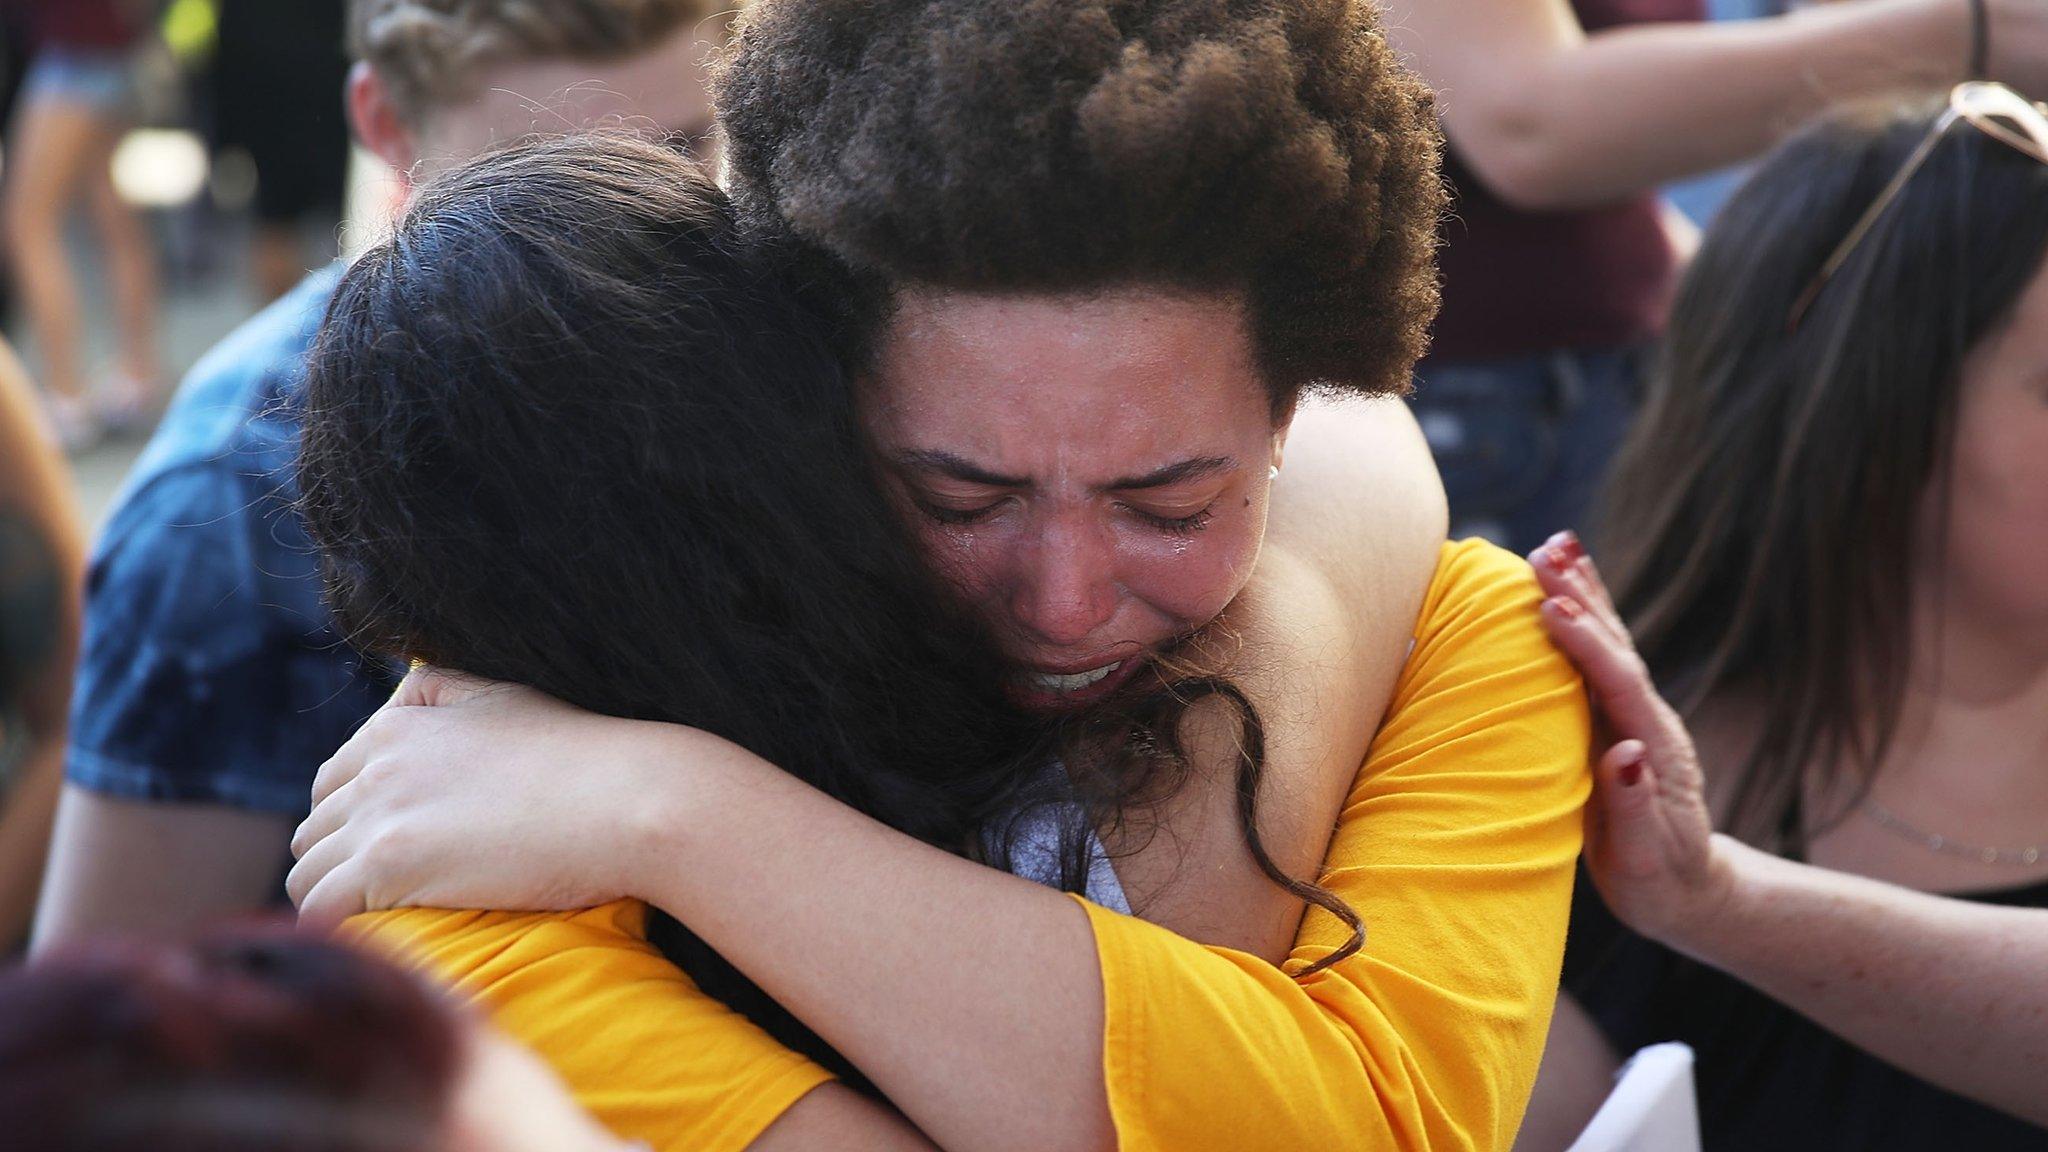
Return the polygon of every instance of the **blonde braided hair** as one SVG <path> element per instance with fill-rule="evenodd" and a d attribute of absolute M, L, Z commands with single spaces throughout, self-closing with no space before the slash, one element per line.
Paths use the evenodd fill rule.
<path fill-rule="evenodd" d="M 352 0 L 348 21 L 349 47 L 354 58 L 369 63 L 382 78 L 402 116 L 414 124 L 427 109 L 465 98 L 482 69 L 509 61 L 555 58 L 606 59 L 648 50 L 692 23 L 718 21 L 712 32 L 721 35 L 738 5 L 710 0 Z"/>

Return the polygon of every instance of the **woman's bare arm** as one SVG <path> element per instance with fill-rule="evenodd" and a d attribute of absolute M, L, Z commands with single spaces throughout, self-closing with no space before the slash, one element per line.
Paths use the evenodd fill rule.
<path fill-rule="evenodd" d="M 1567 0 L 1392 0 L 1385 19 L 1390 40 L 1438 93 L 1446 130 L 1466 165 L 1496 196 L 1524 210 L 1561 209 L 1606 203 L 1760 154 L 1814 112 L 1831 103 L 1904 87 L 1949 84 L 1965 78 L 1970 50 L 1969 7 L 1961 0 L 1855 0 L 1814 6 L 1789 16 L 1735 22 L 1642 24 L 1586 33 Z M 2048 81 L 2048 9 L 2027 0 L 1989 0 L 1993 74 L 2037 96 Z"/>
<path fill-rule="evenodd" d="M 25 938 L 35 904 L 61 780 L 72 678 L 81 628 L 84 555 L 82 519 L 72 499 L 62 458 L 40 433 L 35 401 L 27 375 L 10 349 L 0 342 L 0 536 L 12 551 L 0 550 L 0 609 L 23 635 L 11 639 L 30 666 L 17 670 L 21 694 L 11 702 L 27 730 L 26 751 L 12 795 L 0 796 L 0 952 L 12 947 Z"/>
<path fill-rule="evenodd" d="M 1591 563 L 1570 550 L 1560 563 L 1539 551 L 1536 568 L 1553 600 L 1545 611 L 1559 646 L 1578 663 L 1618 738 L 1597 767 L 1597 819 L 1589 821 L 1586 861 L 1610 908 L 1631 928 L 1754 986 L 1859 1047 L 1922 1078 L 2039 1124 L 2048 1124 L 2048 997 L 2048 910 L 1982 905 L 1941 897 L 1781 859 L 1711 831 L 1695 747 L 1679 718 L 1658 695 Z"/>

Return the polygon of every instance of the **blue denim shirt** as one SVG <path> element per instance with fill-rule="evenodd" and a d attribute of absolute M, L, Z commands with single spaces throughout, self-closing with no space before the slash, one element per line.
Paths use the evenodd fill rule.
<path fill-rule="evenodd" d="M 303 362 L 342 271 L 339 265 L 316 272 L 213 349 L 189 374 L 120 496 L 93 554 L 88 579 L 84 647 L 74 698 L 66 776 L 72 783 L 103 794 L 148 801 L 213 803 L 296 816 L 306 812 L 315 771 L 387 697 L 396 678 L 390 670 L 363 661 L 339 640 L 321 600 L 316 557 L 291 504 L 298 426 L 292 408 Z"/>

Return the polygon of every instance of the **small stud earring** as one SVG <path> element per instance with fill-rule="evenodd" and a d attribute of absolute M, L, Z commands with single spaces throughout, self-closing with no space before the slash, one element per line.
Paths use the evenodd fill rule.
<path fill-rule="evenodd" d="M 1269 467 L 1269 480 L 1276 480 L 1280 474 L 1280 470 L 1277 464 Z"/>

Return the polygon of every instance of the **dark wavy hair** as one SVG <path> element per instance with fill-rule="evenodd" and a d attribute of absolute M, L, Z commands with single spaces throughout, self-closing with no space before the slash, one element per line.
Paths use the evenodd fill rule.
<path fill-rule="evenodd" d="M 1611 478 L 1599 544 L 1619 602 L 1649 666 L 1691 706 L 1738 688 L 1761 694 L 1756 743 L 1736 772 L 1732 826 L 1742 837 L 1786 851 L 1803 851 L 1802 781 L 1868 780 L 1892 741 L 1908 672 L 1914 550 L 1946 532 L 1924 532 L 1923 498 L 1948 486 L 1962 362 L 1969 350 L 2005 320 L 2048 253 L 2048 167 L 1962 122 L 1954 125 L 1794 327 L 1793 306 L 1829 255 L 1927 134 L 1942 106 L 1918 98 L 1854 108 L 1807 129 L 1777 149 L 1721 211 L 1680 289 L 1660 372 Z"/>
<path fill-rule="evenodd" d="M 408 1152 L 442 1147 L 465 1048 L 455 1009 L 415 977 L 352 949 L 280 928 L 215 934 L 190 943 L 99 941 L 0 973 L 0 1129 L 11 1152 Z"/>
<path fill-rule="evenodd" d="M 1135 285 L 1245 294 L 1256 358 L 1280 412 L 1311 384 L 1370 393 L 1405 393 L 1438 301 L 1433 257 L 1445 195 L 1439 171 L 1440 137 L 1430 93 L 1387 46 L 1372 6 L 1359 0 L 1290 0 L 1252 5 L 1226 0 L 759 0 L 747 9 L 716 83 L 733 193 L 747 218 L 787 228 L 852 271 L 846 342 L 857 356 L 869 348 L 895 289 L 910 284 L 973 290 L 1066 292 Z"/>
<path fill-rule="evenodd" d="M 1048 729 L 1004 697 L 999 650 L 924 568 L 870 468 L 846 383 L 818 320 L 782 276 L 772 246 L 744 237 L 724 196 L 686 160 L 649 142 L 604 135 L 526 142 L 454 171 L 421 189 L 390 237 L 344 275 L 309 360 L 299 476 L 306 526 L 323 556 L 327 596 L 344 635 L 364 650 L 527 684 L 593 712 L 692 725 L 737 742 L 842 801 L 926 842 L 983 859 L 986 832 L 1034 801 L 1053 759 Z M 674 920 L 656 915 L 653 940 L 704 988 L 848 1076 L 851 1068 Z"/>

